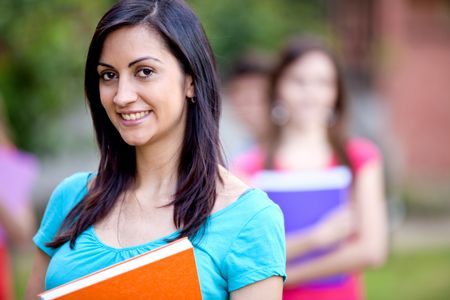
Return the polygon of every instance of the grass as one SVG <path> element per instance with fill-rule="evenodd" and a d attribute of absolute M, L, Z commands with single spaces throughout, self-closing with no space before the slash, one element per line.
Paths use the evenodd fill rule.
<path fill-rule="evenodd" d="M 367 300 L 401 300 L 405 299 L 410 300 L 446 300 L 450 299 L 450 248 L 445 249 L 432 249 L 403 253 L 394 253 L 389 259 L 385 266 L 377 270 L 366 272 L 365 278 L 367 294 Z"/>

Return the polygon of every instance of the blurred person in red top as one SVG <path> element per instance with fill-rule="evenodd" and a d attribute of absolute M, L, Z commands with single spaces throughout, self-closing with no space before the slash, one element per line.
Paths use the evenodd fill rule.
<path fill-rule="evenodd" d="M 31 246 L 31 239 L 35 229 L 35 223 L 31 200 L 31 192 L 32 184 L 36 178 L 37 166 L 37 160 L 31 155 L 18 150 L 11 141 L 0 97 L 0 300 L 7 300 L 14 299 L 12 288 L 12 271 L 8 251 L 9 246 L 13 246 L 17 249 L 24 250 Z"/>
<path fill-rule="evenodd" d="M 314 250 L 335 245 L 339 245 L 330 253 L 300 265 L 287 266 L 288 277 L 282 299 L 321 300 L 360 300 L 364 298 L 364 293 L 360 273 L 364 269 L 381 265 L 385 260 L 387 245 L 387 226 L 381 157 L 377 147 L 367 140 L 359 138 L 348 138 L 346 130 L 346 95 L 342 75 L 336 59 L 332 54 L 319 40 L 303 38 L 292 40 L 283 51 L 272 76 L 269 101 L 272 108 L 271 113 L 272 124 L 271 133 L 267 143 L 240 156 L 233 164 L 235 173 L 250 181 L 253 175 L 264 169 L 281 170 L 318 170 L 340 165 L 347 165 L 353 173 L 351 204 L 348 208 L 342 208 L 328 216 L 307 232 L 291 235 L 286 240 L 288 261 Z M 311 281 L 338 274 L 347 274 L 345 281 L 320 286 L 307 283 Z"/>

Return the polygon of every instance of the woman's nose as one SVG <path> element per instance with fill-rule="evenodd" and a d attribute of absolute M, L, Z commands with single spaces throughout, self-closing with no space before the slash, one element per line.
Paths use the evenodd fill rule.
<path fill-rule="evenodd" d="M 116 104 L 121 106 L 125 106 L 130 103 L 135 102 L 138 98 L 136 93 L 135 88 L 130 80 L 126 78 L 120 78 L 118 84 L 117 92 L 116 93 L 113 100 Z"/>

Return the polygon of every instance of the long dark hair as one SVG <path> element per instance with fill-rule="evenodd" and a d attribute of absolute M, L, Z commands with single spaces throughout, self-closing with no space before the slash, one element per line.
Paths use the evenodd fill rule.
<path fill-rule="evenodd" d="M 185 73 L 192 76 L 195 88 L 195 102 L 188 101 L 185 136 L 183 141 L 178 168 L 177 189 L 170 205 L 174 205 L 174 224 L 180 231 L 179 237 L 195 235 L 206 221 L 214 206 L 217 193 L 216 184 L 220 178 L 218 165 L 223 163 L 218 132 L 220 113 L 220 101 L 214 56 L 204 31 L 196 16 L 183 0 L 137 0 L 133 1 L 120 1 L 109 10 L 100 21 L 93 36 L 88 52 L 85 73 L 85 90 L 92 117 L 101 156 L 97 175 L 94 183 L 82 201 L 72 209 L 66 218 L 54 240 L 47 245 L 56 248 L 69 241 L 72 248 L 78 236 L 93 224 L 104 218 L 125 191 L 130 188 L 136 177 L 136 159 L 135 148 L 125 143 L 109 119 L 100 101 L 99 86 L 99 77 L 97 73 L 97 66 L 104 42 L 110 33 L 125 26 L 141 25 L 157 31 L 165 42 L 167 47 L 177 59 Z"/>
<path fill-rule="evenodd" d="M 288 67 L 306 54 L 318 51 L 328 56 L 331 60 L 336 71 L 336 86 L 337 92 L 332 123 L 328 128 L 328 140 L 339 163 L 351 167 L 350 161 L 346 152 L 346 148 L 347 136 L 346 132 L 347 118 L 347 95 L 341 68 L 335 55 L 325 46 L 323 42 L 317 39 L 306 37 L 291 39 L 281 53 L 280 60 L 272 75 L 270 86 L 270 95 L 269 99 L 271 106 L 274 106 L 277 100 L 277 89 L 282 76 Z M 266 159 L 265 166 L 268 169 L 274 169 L 274 156 L 279 143 L 280 133 L 282 129 L 280 125 L 273 123 L 271 133 L 269 146 Z"/>

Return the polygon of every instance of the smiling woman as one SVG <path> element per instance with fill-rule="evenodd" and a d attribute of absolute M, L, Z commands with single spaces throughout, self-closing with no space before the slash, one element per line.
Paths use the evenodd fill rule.
<path fill-rule="evenodd" d="M 137 0 L 119 2 L 107 12 L 98 25 L 89 49 L 85 73 L 85 90 L 91 112 L 101 156 L 97 173 L 78 173 L 64 180 L 52 194 L 40 227 L 33 240 L 37 246 L 35 260 L 25 299 L 34 299 L 36 294 L 163 245 L 172 240 L 188 236 L 193 243 L 203 299 L 280 299 L 285 271 L 285 251 L 283 219 L 280 209 L 262 191 L 250 188 L 223 168 L 218 135 L 220 104 L 214 60 L 209 43 L 197 18 L 182 0 Z"/>
<path fill-rule="evenodd" d="M 143 146 L 156 142 L 165 143 L 168 149 L 173 145 L 180 145 L 183 139 L 186 115 L 187 98 L 191 98 L 195 95 L 192 76 L 185 74 L 177 60 L 166 48 L 163 41 L 157 32 L 140 25 L 118 29 L 109 35 L 105 42 L 98 68 L 100 79 L 99 87 L 101 101 L 111 121 L 119 132 L 122 138 L 128 145 Z"/>

